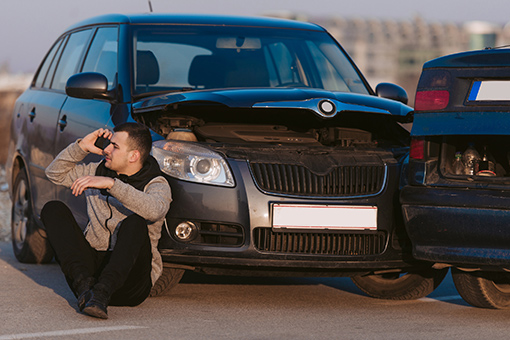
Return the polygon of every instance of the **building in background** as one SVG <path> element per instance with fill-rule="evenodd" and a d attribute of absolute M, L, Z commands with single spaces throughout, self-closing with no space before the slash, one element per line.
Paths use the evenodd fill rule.
<path fill-rule="evenodd" d="M 482 49 L 488 47 L 492 47 L 496 46 L 498 33 L 498 27 L 491 23 L 480 21 L 473 21 L 471 22 L 467 22 L 463 27 L 466 32 L 468 36 L 468 49 L 471 50 Z"/>

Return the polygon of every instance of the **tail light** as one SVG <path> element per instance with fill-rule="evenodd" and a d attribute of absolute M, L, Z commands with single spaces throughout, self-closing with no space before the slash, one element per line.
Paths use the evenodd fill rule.
<path fill-rule="evenodd" d="M 444 109 L 448 106 L 450 98 L 450 92 L 452 83 L 451 79 L 451 75 L 449 71 L 438 69 L 425 69 L 420 77 L 415 98 L 415 111 L 422 111 L 439 110 Z"/>
<path fill-rule="evenodd" d="M 445 108 L 448 106 L 450 93 L 446 90 L 433 90 L 429 91 L 417 91 L 415 99 L 415 111 L 419 111 L 440 110 Z"/>
<path fill-rule="evenodd" d="M 425 158 L 425 142 L 423 138 L 412 138 L 411 140 L 410 151 L 409 156 L 411 159 L 422 160 Z"/>
<path fill-rule="evenodd" d="M 425 185 L 427 170 L 427 162 L 425 162 L 426 155 L 425 148 L 425 142 L 424 138 L 418 137 L 412 137 L 411 141 L 409 157 L 410 158 L 409 165 L 409 184 L 414 185 Z"/>

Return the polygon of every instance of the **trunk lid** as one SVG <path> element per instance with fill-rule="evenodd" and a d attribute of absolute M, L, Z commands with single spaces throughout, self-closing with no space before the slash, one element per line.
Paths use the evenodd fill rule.
<path fill-rule="evenodd" d="M 425 63 L 417 88 L 414 121 L 412 132 L 412 136 L 455 135 L 507 135 L 510 130 L 510 50 L 506 49 L 498 49 L 467 52 L 438 58 Z"/>

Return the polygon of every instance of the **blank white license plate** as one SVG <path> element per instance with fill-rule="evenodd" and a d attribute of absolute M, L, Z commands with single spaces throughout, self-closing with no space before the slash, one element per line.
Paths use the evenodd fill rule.
<path fill-rule="evenodd" d="M 377 206 L 348 206 L 326 205 L 310 205 L 288 204 L 273 204 L 273 228 L 304 229 L 326 229 L 349 230 L 377 230 Z"/>
<path fill-rule="evenodd" d="M 471 101 L 510 101 L 510 81 L 474 81 L 468 100 Z"/>

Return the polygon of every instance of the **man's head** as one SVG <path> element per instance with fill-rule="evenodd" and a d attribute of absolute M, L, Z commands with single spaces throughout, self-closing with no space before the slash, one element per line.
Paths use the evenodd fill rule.
<path fill-rule="evenodd" d="M 104 149 L 105 161 L 105 166 L 110 169 L 120 174 L 132 175 L 141 169 L 145 161 L 149 156 L 152 144 L 152 139 L 149 129 L 144 125 L 137 123 L 124 123 L 114 127 L 114 133 L 110 141 L 111 143 Z"/>

